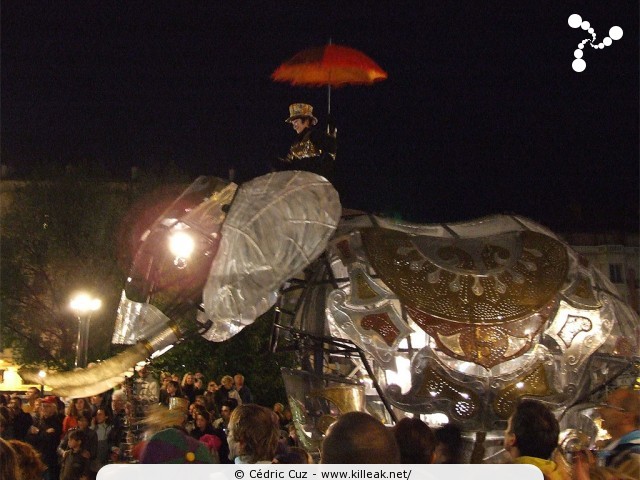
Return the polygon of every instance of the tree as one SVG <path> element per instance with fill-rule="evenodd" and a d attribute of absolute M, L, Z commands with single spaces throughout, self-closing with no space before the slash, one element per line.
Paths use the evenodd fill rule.
<path fill-rule="evenodd" d="M 227 341 L 218 343 L 208 341 L 199 336 L 187 342 L 178 345 L 153 361 L 152 366 L 157 371 L 166 371 L 179 374 L 201 372 L 209 379 L 215 379 L 218 384 L 222 376 L 240 373 L 245 376 L 246 383 L 252 391 L 255 402 L 267 406 L 286 400 L 286 394 L 280 371 L 280 367 L 293 367 L 295 360 L 294 354 L 288 353 L 272 353 L 269 348 L 273 321 L 273 308 L 260 317 L 255 322 Z"/>
<path fill-rule="evenodd" d="M 61 175 L 41 171 L 46 180 L 36 179 L 24 182 L 12 182 L 11 205 L 3 211 L 0 255 L 1 343 L 3 348 L 13 347 L 16 358 L 24 364 L 46 364 L 67 370 L 73 365 L 79 321 L 68 305 L 72 294 L 79 290 L 89 291 L 103 300 L 102 308 L 91 317 L 89 361 L 109 357 L 113 322 L 126 276 L 141 233 L 187 183 L 185 178 L 171 172 L 171 187 L 166 195 L 151 194 L 164 180 L 164 176 L 147 176 L 136 182 L 110 182 L 103 170 L 92 165 L 70 168 Z"/>

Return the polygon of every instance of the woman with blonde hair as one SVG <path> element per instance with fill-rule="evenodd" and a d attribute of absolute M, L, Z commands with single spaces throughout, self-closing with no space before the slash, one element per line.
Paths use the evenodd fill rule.
<path fill-rule="evenodd" d="M 181 385 L 182 394 L 188 398 L 190 404 L 194 403 L 196 394 L 195 387 L 194 377 L 191 372 L 187 372 L 183 377 Z"/>

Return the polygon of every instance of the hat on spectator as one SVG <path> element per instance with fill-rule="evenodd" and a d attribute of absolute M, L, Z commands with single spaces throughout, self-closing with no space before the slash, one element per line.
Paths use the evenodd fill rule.
<path fill-rule="evenodd" d="M 218 436 L 209 434 L 205 434 L 200 437 L 199 441 L 205 444 L 210 451 L 219 451 L 222 444 L 222 440 Z"/>
<path fill-rule="evenodd" d="M 143 464 L 208 464 L 215 463 L 206 445 L 175 428 L 168 428 L 153 435 L 149 440 L 141 454 L 140 461 Z"/>

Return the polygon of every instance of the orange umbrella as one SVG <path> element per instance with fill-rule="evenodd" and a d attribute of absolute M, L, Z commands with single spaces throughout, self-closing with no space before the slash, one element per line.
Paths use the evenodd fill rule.
<path fill-rule="evenodd" d="M 286 82 L 298 86 L 328 86 L 329 96 L 329 115 L 330 113 L 330 97 L 331 87 L 339 87 L 345 85 L 356 85 L 361 84 L 368 85 L 387 78 L 387 74 L 378 64 L 365 54 L 353 48 L 329 43 L 328 45 L 306 49 L 300 52 L 277 68 L 271 76 L 272 80 Z"/>

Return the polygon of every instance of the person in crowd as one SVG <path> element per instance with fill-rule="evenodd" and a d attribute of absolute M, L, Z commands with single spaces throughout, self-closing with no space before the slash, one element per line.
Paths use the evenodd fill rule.
<path fill-rule="evenodd" d="M 89 460 L 90 464 L 95 464 L 98 452 L 98 438 L 96 432 L 91 427 L 91 419 L 88 411 L 84 411 L 79 415 L 77 428 L 69 430 L 61 441 L 58 447 L 58 453 L 61 458 L 63 457 L 65 451 L 69 450 L 69 436 L 71 432 L 77 430 L 83 433 L 82 452 L 83 456 Z"/>
<path fill-rule="evenodd" d="M 44 476 L 45 480 L 58 480 L 60 471 L 58 461 L 57 448 L 61 437 L 62 423 L 58 415 L 57 406 L 57 398 L 54 396 L 46 396 L 42 401 L 41 409 L 42 411 L 40 420 L 30 427 L 25 439 L 26 442 L 34 446 L 40 454 L 43 461 L 48 467 Z"/>
<path fill-rule="evenodd" d="M 574 478 L 579 479 L 605 479 L 614 478 L 618 480 L 637 480 L 640 476 L 640 392 L 628 387 L 621 387 L 614 390 L 607 395 L 603 402 L 598 405 L 597 409 L 602 421 L 602 426 L 609 434 L 611 438 L 608 444 L 597 452 L 597 461 L 588 450 L 577 453 L 574 465 Z"/>
<path fill-rule="evenodd" d="M 194 402 L 196 393 L 195 390 L 195 386 L 193 374 L 190 372 L 186 372 L 183 377 L 181 385 L 182 395 L 188 398 L 190 404 Z"/>
<path fill-rule="evenodd" d="M 83 410 L 86 405 L 84 398 L 77 398 L 79 399 L 74 399 L 70 402 L 67 415 L 64 418 L 62 424 L 62 431 L 63 435 L 67 433 L 70 429 L 77 428 L 78 424 L 78 418 L 80 414 Z"/>
<path fill-rule="evenodd" d="M 159 386 L 158 382 L 148 368 L 147 365 L 142 365 L 137 370 L 138 377 L 135 381 L 135 400 L 144 407 L 159 403 Z"/>
<path fill-rule="evenodd" d="M 89 407 L 91 414 L 92 417 L 95 417 L 96 412 L 99 408 L 104 406 L 103 403 L 103 399 L 104 395 L 102 394 L 97 394 L 92 396 L 91 396 L 89 401 L 90 401 Z"/>
<path fill-rule="evenodd" d="M 14 438 L 14 427 L 12 421 L 12 415 L 10 409 L 6 406 L 0 404 L 0 438 L 7 440 Z"/>
<path fill-rule="evenodd" d="M 413 418 L 405 417 L 400 420 L 392 429 L 394 435 L 400 449 L 401 463 L 406 464 L 429 464 L 434 463 L 436 442 L 435 434 L 427 424 L 418 418 Z"/>
<path fill-rule="evenodd" d="M 41 421 L 42 415 L 42 400 L 44 400 L 40 397 L 35 399 L 33 410 L 31 414 L 33 419 L 33 423 L 35 424 Z"/>
<path fill-rule="evenodd" d="M 204 380 L 202 377 L 198 378 L 194 377 L 194 385 L 195 397 L 199 396 L 204 394 L 206 390 Z"/>
<path fill-rule="evenodd" d="M 0 479 L 21 479 L 22 475 L 17 454 L 8 441 L 0 438 Z"/>
<path fill-rule="evenodd" d="M 220 411 L 221 417 L 213 422 L 213 427 L 219 429 L 227 430 L 229 421 L 232 413 L 238 405 L 237 401 L 234 398 L 223 401 Z"/>
<path fill-rule="evenodd" d="M 222 442 L 219 452 L 220 462 L 223 463 L 233 463 L 229 456 L 229 447 L 227 439 L 228 425 L 232 412 L 236 409 L 238 405 L 236 400 L 232 398 L 224 401 L 221 408 L 221 417 L 213 421 L 214 434 L 219 437 Z"/>
<path fill-rule="evenodd" d="M 194 422 L 194 429 L 190 433 L 192 437 L 198 440 L 204 435 L 215 435 L 214 427 L 211 423 L 209 414 L 204 410 L 200 410 L 195 413 Z"/>
<path fill-rule="evenodd" d="M 525 399 L 519 402 L 508 421 L 507 428 L 504 433 L 503 446 L 512 459 L 513 463 L 534 465 L 541 470 L 546 480 L 563 480 L 568 476 L 558 466 L 555 462 L 550 459 L 558 444 L 559 432 L 558 421 L 549 408 L 542 403 L 534 400 Z"/>
<path fill-rule="evenodd" d="M 99 468 L 109 462 L 111 447 L 114 446 L 111 441 L 112 437 L 110 434 L 112 429 L 112 425 L 109 422 L 106 410 L 103 408 L 99 408 L 94 418 L 94 423 L 92 427 L 97 436 L 97 451 L 96 462 Z"/>
<path fill-rule="evenodd" d="M 274 463 L 285 464 L 314 464 L 313 459 L 309 453 L 302 448 L 298 447 L 292 447 L 285 453 L 277 454 L 274 459 Z"/>
<path fill-rule="evenodd" d="M 179 382 L 174 380 L 170 380 L 167 385 L 167 394 L 164 398 L 161 404 L 168 407 L 171 403 L 171 398 L 186 398 L 182 394 Z"/>
<path fill-rule="evenodd" d="M 321 464 L 399 464 L 401 459 L 399 448 L 392 432 L 373 416 L 363 412 L 350 412 L 340 416 L 329 428 L 323 441 L 321 451 Z"/>
<path fill-rule="evenodd" d="M 448 423 L 435 430 L 436 445 L 434 463 L 443 464 L 458 464 L 462 463 L 462 452 L 463 442 L 461 429 L 456 425 L 452 423 Z"/>
<path fill-rule="evenodd" d="M 196 395 L 195 399 L 194 404 L 202 407 L 206 410 L 207 410 L 206 405 L 206 400 L 204 395 Z"/>
<path fill-rule="evenodd" d="M 212 378 L 207 384 L 207 388 L 204 394 L 205 400 L 205 406 L 207 410 L 215 416 L 219 416 L 219 411 L 217 408 L 215 401 L 215 392 L 217 391 L 218 387 L 217 383 Z"/>
<path fill-rule="evenodd" d="M 309 171 L 320 175 L 330 180 L 336 155 L 336 140 L 335 129 L 332 125 L 326 130 L 316 127 L 318 120 L 313 114 L 313 106 L 305 103 L 294 103 L 289 106 L 289 117 L 284 121 L 291 124 L 296 133 L 296 138 L 285 157 L 275 159 L 272 163 L 272 168 L 277 171 L 288 170 L 300 170 Z"/>
<path fill-rule="evenodd" d="M 229 458 L 234 460 L 235 464 L 271 463 L 275 456 L 279 435 L 279 431 L 273 421 L 272 413 L 268 408 L 254 404 L 239 405 L 231 414 L 227 435 L 229 446 Z"/>
<path fill-rule="evenodd" d="M 214 399 L 219 412 L 221 411 L 222 403 L 225 400 L 232 398 L 236 399 L 239 405 L 241 404 L 241 400 L 236 390 L 235 392 L 233 379 L 230 375 L 226 375 L 221 378 L 221 383 L 214 395 Z"/>
<path fill-rule="evenodd" d="M 235 390 L 237 391 L 243 405 L 244 404 L 253 403 L 253 397 L 251 392 L 249 388 L 245 384 L 245 378 L 242 374 L 238 373 L 234 376 L 234 380 Z"/>
<path fill-rule="evenodd" d="M 171 380 L 171 374 L 167 372 L 161 372 L 160 376 L 159 395 L 159 403 L 164 403 L 164 399 L 167 395 L 167 386 L 168 384 Z"/>
<path fill-rule="evenodd" d="M 14 439 L 9 441 L 9 443 L 17 455 L 17 459 L 23 480 L 35 480 L 42 479 L 44 473 L 47 467 L 42 461 L 39 454 L 33 446 L 23 441 Z"/>
<path fill-rule="evenodd" d="M 114 446 L 119 447 L 121 444 L 126 442 L 127 418 L 125 406 L 126 406 L 126 395 L 124 391 L 120 390 L 114 392 L 112 396 L 111 403 L 112 414 L 111 421 L 111 429 L 109 433 L 109 443 L 112 447 Z"/>
<path fill-rule="evenodd" d="M 41 399 L 41 394 L 39 389 L 35 387 L 29 387 L 26 393 L 26 402 L 23 403 L 22 407 L 24 412 L 31 414 L 33 417 L 36 411 L 37 412 L 40 406 L 36 406 L 36 399 Z"/>
<path fill-rule="evenodd" d="M 60 480 L 88 480 L 89 476 L 89 459 L 83 453 L 84 433 L 76 429 L 69 431 L 68 444 L 68 449 L 64 452 L 61 467 Z"/>
<path fill-rule="evenodd" d="M 22 407 L 22 399 L 17 395 L 12 395 L 9 403 L 9 407 L 12 418 L 11 420 L 13 425 L 13 438 L 19 440 L 24 440 L 29 429 L 33 424 L 33 419 L 31 415 L 25 412 Z"/>

